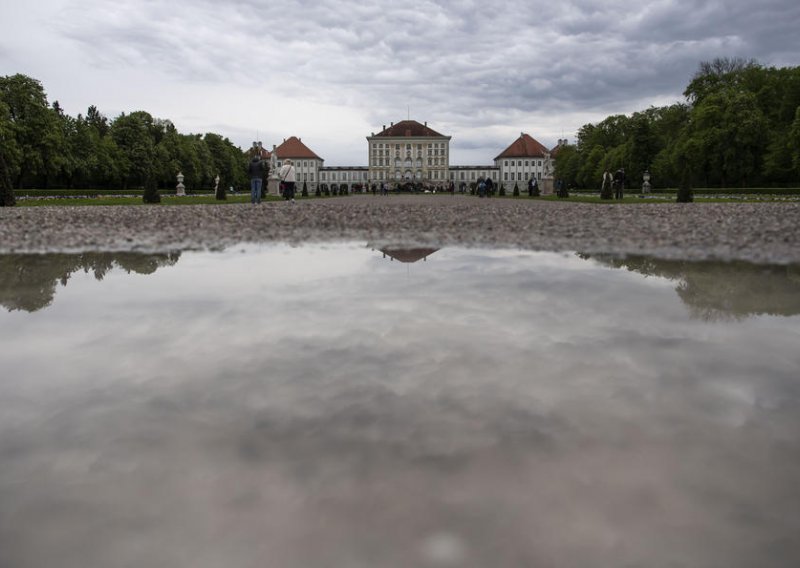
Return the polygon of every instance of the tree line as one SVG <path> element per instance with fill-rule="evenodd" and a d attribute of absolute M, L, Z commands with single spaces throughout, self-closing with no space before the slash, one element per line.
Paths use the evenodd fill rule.
<path fill-rule="evenodd" d="M 187 189 L 193 190 L 213 187 L 215 177 L 219 174 L 221 187 L 246 185 L 247 155 L 227 138 L 215 133 L 195 134 L 180 134 L 170 120 L 155 118 L 146 111 L 136 111 L 109 119 L 94 106 L 90 106 L 86 113 L 73 117 L 65 113 L 57 101 L 49 104 L 42 83 L 32 78 L 21 74 L 0 77 L 0 184 L 21 188 L 67 188 L 71 189 L 138 188 L 154 184 L 161 188 L 175 188 L 177 172 L 182 171 Z"/>
<path fill-rule="evenodd" d="M 775 187 L 800 183 L 800 67 L 782 68 L 766 67 L 753 60 L 721 58 L 708 62 L 703 62 L 683 93 L 687 102 L 652 108 L 629 115 L 611 115 L 599 123 L 585 125 L 578 131 L 576 144 L 561 147 L 558 154 L 555 175 L 569 186 L 580 188 L 598 188 L 604 172 L 624 168 L 629 186 L 641 184 L 643 172 L 649 170 L 655 187 L 676 187 L 684 178 L 697 187 Z"/>

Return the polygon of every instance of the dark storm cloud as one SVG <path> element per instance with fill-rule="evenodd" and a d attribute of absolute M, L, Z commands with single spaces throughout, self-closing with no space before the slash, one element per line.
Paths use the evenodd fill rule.
<path fill-rule="evenodd" d="M 428 119 L 451 129 L 500 126 L 524 129 L 532 117 L 587 114 L 602 118 L 615 112 L 630 112 L 679 99 L 700 61 L 722 56 L 756 58 L 765 64 L 790 65 L 798 63 L 800 6 L 790 0 L 771 0 L 757 5 L 732 1 L 693 2 L 686 0 L 646 2 L 576 0 L 557 3 L 539 1 L 451 2 L 421 0 L 399 3 L 346 0 L 218 2 L 202 0 L 191 3 L 141 1 L 121 6 L 80 2 L 65 9 L 56 27 L 67 37 L 85 45 L 95 64 L 110 66 L 144 63 L 194 83 L 219 82 L 279 89 L 309 101 L 359 108 L 369 123 L 377 125 L 403 118 L 409 105 L 417 119 Z"/>

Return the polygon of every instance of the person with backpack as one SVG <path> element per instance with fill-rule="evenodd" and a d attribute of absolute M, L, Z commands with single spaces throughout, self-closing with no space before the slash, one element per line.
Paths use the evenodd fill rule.
<path fill-rule="evenodd" d="M 478 182 L 478 194 L 480 198 L 481 198 L 485 197 L 486 191 L 487 188 L 486 183 L 483 178 L 480 178 Z"/>
<path fill-rule="evenodd" d="M 251 184 L 251 204 L 257 204 L 261 202 L 262 188 L 262 178 L 264 171 L 264 165 L 259 152 L 253 154 L 252 158 L 248 165 L 248 172 Z"/>
<path fill-rule="evenodd" d="M 295 191 L 296 175 L 292 160 L 290 159 L 285 159 L 280 171 L 279 176 L 283 189 L 283 196 L 285 200 L 295 203 L 294 195 Z"/>

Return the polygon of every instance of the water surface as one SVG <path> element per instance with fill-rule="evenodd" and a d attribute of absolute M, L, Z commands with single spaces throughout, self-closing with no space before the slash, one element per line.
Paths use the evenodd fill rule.
<path fill-rule="evenodd" d="M 41 255 L 0 255 L 0 567 L 501 566 L 795 567 L 800 563 L 800 324 L 800 271 L 798 267 L 667 261 L 498 250 L 441 249 L 385 250 L 356 244 L 319 247 L 244 247 L 217 253 Z"/>

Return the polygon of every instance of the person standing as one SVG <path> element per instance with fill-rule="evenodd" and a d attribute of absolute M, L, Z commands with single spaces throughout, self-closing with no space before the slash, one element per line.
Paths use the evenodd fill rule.
<path fill-rule="evenodd" d="M 609 171 L 605 170 L 602 177 L 601 190 L 601 199 L 612 199 L 613 195 L 613 191 L 612 188 L 614 185 L 613 177 Z"/>
<path fill-rule="evenodd" d="M 624 189 L 625 173 L 623 168 L 619 168 L 616 172 L 614 176 L 615 190 L 615 199 L 623 199 Z"/>
<path fill-rule="evenodd" d="M 292 160 L 290 159 L 286 159 L 280 171 L 279 176 L 284 188 L 283 194 L 285 199 L 293 203 L 295 202 L 294 195 L 295 189 L 296 175 Z"/>
<path fill-rule="evenodd" d="M 261 199 L 262 187 L 263 163 L 260 156 L 255 152 L 252 158 L 248 165 L 248 172 L 250 177 L 251 189 L 251 203 L 254 204 L 260 203 Z"/>

